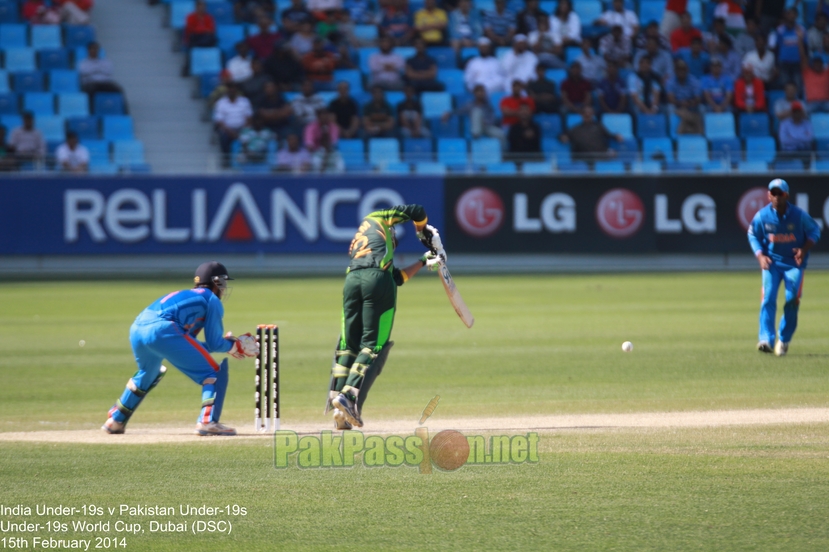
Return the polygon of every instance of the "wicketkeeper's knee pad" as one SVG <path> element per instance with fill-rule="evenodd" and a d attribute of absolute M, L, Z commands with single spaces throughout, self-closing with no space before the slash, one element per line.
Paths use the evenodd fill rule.
<path fill-rule="evenodd" d="M 220 418 L 229 380 L 228 360 L 224 359 L 220 365 L 220 370 L 212 377 L 208 378 L 203 381 L 202 395 L 202 409 L 199 416 L 199 422 L 203 423 L 214 422 L 218 422 Z"/>
<path fill-rule="evenodd" d="M 135 378 L 137 374 L 128 380 L 125 390 L 120 397 L 109 411 L 109 416 L 121 423 L 126 423 L 148 393 L 159 383 L 166 373 L 166 367 L 162 365 L 156 378 L 146 390 L 140 388 Z"/>

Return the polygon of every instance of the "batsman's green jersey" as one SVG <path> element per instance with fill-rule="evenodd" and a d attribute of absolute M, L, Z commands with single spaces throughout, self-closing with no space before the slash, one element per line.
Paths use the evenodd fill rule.
<path fill-rule="evenodd" d="M 335 390 L 344 392 L 361 406 L 376 375 L 371 368 L 372 363 L 390 338 L 395 314 L 397 286 L 402 285 L 407 278 L 405 273 L 394 267 L 393 258 L 395 243 L 393 226 L 409 221 L 414 222 L 416 231 L 421 231 L 428 222 L 424 207 L 414 204 L 397 206 L 374 212 L 365 217 L 351 243 L 349 251 L 350 261 L 344 286 L 340 340 L 334 374 Z"/>

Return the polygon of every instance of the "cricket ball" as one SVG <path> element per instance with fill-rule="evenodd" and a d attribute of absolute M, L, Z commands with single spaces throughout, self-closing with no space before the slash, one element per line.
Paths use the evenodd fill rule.
<path fill-rule="evenodd" d="M 625 352 L 631 352 L 633 349 L 633 344 L 629 341 L 625 341 L 622 345 L 622 350 Z"/>
<path fill-rule="evenodd" d="M 431 440 L 429 447 L 430 454 L 432 462 L 439 468 L 446 471 L 453 471 L 459 468 L 465 464 L 468 458 L 470 449 L 468 442 L 465 436 L 459 432 L 454 430 L 445 430 L 436 434 Z"/>

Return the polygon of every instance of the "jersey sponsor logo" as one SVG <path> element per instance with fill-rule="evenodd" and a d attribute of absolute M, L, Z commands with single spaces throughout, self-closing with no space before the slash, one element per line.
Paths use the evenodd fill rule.
<path fill-rule="evenodd" d="M 794 233 L 776 234 L 773 233 L 768 235 L 769 242 L 772 243 L 780 243 L 780 244 L 797 242 Z"/>
<path fill-rule="evenodd" d="M 744 230 L 748 230 L 755 215 L 762 208 L 769 203 L 767 190 L 762 187 L 756 187 L 747 191 L 740 197 L 737 208 L 736 213 L 738 221 Z"/>
<path fill-rule="evenodd" d="M 463 231 L 467 234 L 474 237 L 486 237 L 496 232 L 502 226 L 505 211 L 503 201 L 498 194 L 487 188 L 477 187 L 467 191 L 458 199 L 455 209 L 456 220 Z"/>
<path fill-rule="evenodd" d="M 596 207 L 596 220 L 602 230 L 609 236 L 613 238 L 624 239 L 636 234 L 643 225 L 645 212 L 644 204 L 638 195 L 629 190 L 622 188 L 616 188 L 605 193 L 599 200 Z"/>

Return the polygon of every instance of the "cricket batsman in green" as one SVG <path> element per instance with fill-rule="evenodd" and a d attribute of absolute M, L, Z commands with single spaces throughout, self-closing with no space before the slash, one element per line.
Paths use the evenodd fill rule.
<path fill-rule="evenodd" d="M 393 342 L 389 341 L 395 315 L 397 288 L 414 276 L 423 266 L 436 269 L 439 262 L 446 258 L 437 229 L 427 224 L 427 214 L 421 205 L 411 204 L 375 211 L 364 218 L 349 248 L 350 261 L 343 290 L 343 304 L 340 337 L 332 370 L 328 400 L 334 409 L 334 420 L 336 429 L 350 429 L 354 426 L 362 428 L 361 410 L 372 384 L 381 371 Z M 415 263 L 403 269 L 396 268 L 393 263 L 394 250 L 397 244 L 394 226 L 409 221 L 413 221 L 419 240 L 430 250 Z"/>

